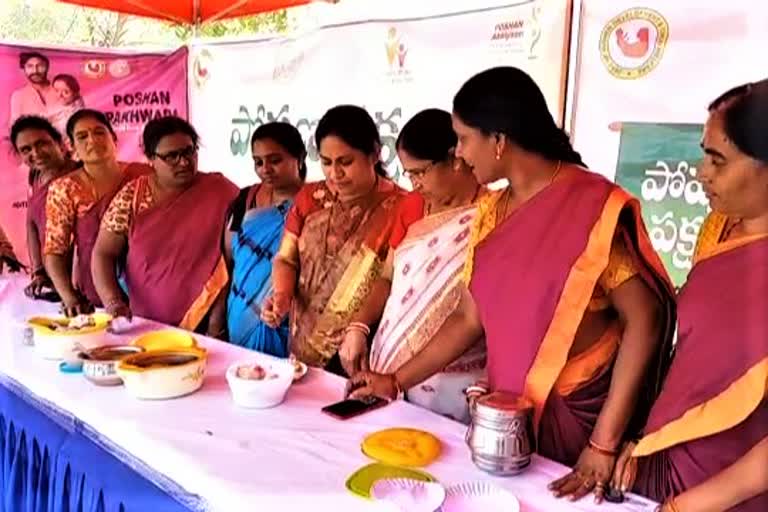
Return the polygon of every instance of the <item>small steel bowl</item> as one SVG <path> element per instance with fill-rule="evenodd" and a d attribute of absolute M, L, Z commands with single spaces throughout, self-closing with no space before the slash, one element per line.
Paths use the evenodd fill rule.
<path fill-rule="evenodd" d="M 100 386 L 116 386 L 122 384 L 122 378 L 117 374 L 116 367 L 118 362 L 127 357 L 145 351 L 142 347 L 126 345 L 124 346 L 106 346 L 100 347 L 80 353 L 78 357 L 82 362 L 82 372 L 87 379 L 93 383 Z"/>

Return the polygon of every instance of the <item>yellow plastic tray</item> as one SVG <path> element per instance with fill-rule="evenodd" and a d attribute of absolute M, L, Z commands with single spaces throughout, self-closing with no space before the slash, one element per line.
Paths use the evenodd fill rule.
<path fill-rule="evenodd" d="M 346 488 L 352 493 L 363 498 L 371 499 L 371 489 L 375 482 L 384 479 L 391 479 L 400 478 L 416 480 L 428 482 L 435 482 L 436 480 L 433 476 L 423 471 L 412 469 L 399 467 L 378 463 L 373 463 L 361 468 L 351 475 L 346 482 Z"/>

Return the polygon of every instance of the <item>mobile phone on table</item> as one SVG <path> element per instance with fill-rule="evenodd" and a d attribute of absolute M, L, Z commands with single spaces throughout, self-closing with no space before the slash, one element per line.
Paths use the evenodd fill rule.
<path fill-rule="evenodd" d="M 338 419 L 344 420 L 352 418 L 373 410 L 380 408 L 388 404 L 388 400 L 376 397 L 368 397 L 361 399 L 348 399 L 323 407 L 320 411 Z"/>

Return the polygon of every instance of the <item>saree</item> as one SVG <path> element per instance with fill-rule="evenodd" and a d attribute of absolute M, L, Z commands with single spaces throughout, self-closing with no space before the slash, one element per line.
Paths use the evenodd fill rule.
<path fill-rule="evenodd" d="M 74 228 L 75 242 L 75 274 L 74 279 L 76 286 L 92 304 L 98 307 L 103 306 L 96 290 L 91 271 L 91 259 L 98 235 L 102 218 L 116 193 L 128 182 L 138 177 L 150 173 L 152 169 L 144 164 L 132 163 L 125 165 L 122 177 L 117 187 L 93 203 L 84 215 L 76 219 Z"/>
<path fill-rule="evenodd" d="M 237 187 L 222 175 L 217 173 L 198 173 L 193 184 L 187 189 L 154 205 L 148 209 L 136 214 L 129 232 L 125 277 L 132 312 L 139 316 L 192 331 L 201 324 L 221 291 L 226 285 L 229 277 L 222 252 L 221 237 L 229 205 L 238 193 Z M 142 179 L 136 188 L 136 197 L 143 197 L 143 188 L 149 185 L 148 180 Z"/>
<path fill-rule="evenodd" d="M 314 201 L 315 206 L 303 220 L 303 224 L 298 231 L 299 275 L 291 313 L 290 351 L 300 360 L 311 366 L 325 367 L 337 353 L 345 330 L 352 316 L 366 299 L 373 285 L 381 273 L 386 256 L 392 231 L 392 212 L 404 192 L 391 181 L 379 178 L 373 191 L 365 197 L 350 203 L 340 203 L 324 182 L 307 185 L 297 197 L 294 212 L 306 201 Z M 293 234 L 297 231 L 290 217 L 285 229 Z"/>
<path fill-rule="evenodd" d="M 639 466 L 634 490 L 659 501 L 677 495 L 717 474 L 735 462 L 768 435 L 768 401 L 765 396 L 768 383 L 768 316 L 765 311 L 768 294 L 768 237 L 752 237 L 720 242 L 726 223 L 725 216 L 714 213 L 703 224 L 693 268 L 679 296 L 679 332 L 675 356 L 660 395 L 652 409 L 642 438 L 633 452 Z M 741 512 L 768 511 L 768 493 L 763 493 L 732 509 Z"/>
<path fill-rule="evenodd" d="M 394 252 L 393 275 L 391 289 L 371 350 L 370 369 L 378 373 L 393 373 L 425 347 L 459 305 L 463 285 L 462 276 L 469 240 L 470 228 L 477 212 L 476 206 L 467 206 L 428 216 L 411 224 L 404 239 Z M 406 392 L 406 400 L 464 423 L 469 422 L 469 411 L 463 390 L 484 376 L 485 356 L 484 344 L 480 342 L 438 374 Z"/>
<path fill-rule="evenodd" d="M 233 271 L 227 305 L 227 322 L 230 342 L 251 349 L 284 358 L 288 356 L 288 342 L 289 326 L 287 318 L 276 330 L 268 326 L 260 319 L 260 306 L 272 291 L 271 279 L 272 261 L 278 250 L 285 223 L 285 217 L 293 201 L 286 201 L 277 205 L 244 211 L 241 222 L 234 215 L 231 228 L 234 233 L 232 239 Z M 247 208 L 251 189 L 246 189 L 241 194 L 243 201 L 243 209 Z"/>
<path fill-rule="evenodd" d="M 470 290 L 475 300 L 485 332 L 488 355 L 487 372 L 491 389 L 521 394 L 532 401 L 534 408 L 534 424 L 539 453 L 567 465 L 574 465 L 587 444 L 609 390 L 613 364 L 621 341 L 621 327 L 616 318 L 600 337 L 581 353 L 572 355 L 571 351 L 577 332 L 595 297 L 599 280 L 608 268 L 616 240 L 620 240 L 627 251 L 639 276 L 656 295 L 665 309 L 662 340 L 653 360 L 628 431 L 641 428 L 651 403 L 655 398 L 670 355 L 674 321 L 674 291 L 662 263 L 652 246 L 642 221 L 638 201 L 600 175 L 579 169 L 569 176 L 554 182 L 497 225 L 495 207 L 483 204 L 472 235 L 474 241 L 485 232 L 485 238 L 477 243 L 471 256 Z"/>

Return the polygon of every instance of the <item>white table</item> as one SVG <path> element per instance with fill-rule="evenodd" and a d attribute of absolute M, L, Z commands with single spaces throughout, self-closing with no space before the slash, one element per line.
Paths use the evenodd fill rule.
<path fill-rule="evenodd" d="M 654 511 L 655 503 L 631 495 L 623 505 L 595 505 L 590 496 L 576 504 L 554 499 L 546 489 L 548 483 L 568 471 L 561 465 L 536 457 L 530 469 L 521 476 L 498 479 L 475 469 L 464 441 L 465 426 L 401 401 L 351 420 L 339 421 L 320 413 L 320 408 L 343 397 L 344 379 L 315 369 L 290 389 L 285 403 L 271 410 L 244 410 L 233 405 L 224 373 L 230 363 L 249 356 L 248 350 L 210 339 L 198 338 L 210 353 L 204 388 L 192 395 L 170 401 L 140 401 L 129 395 L 123 387 L 105 388 L 92 385 L 80 375 L 59 373 L 57 363 L 40 359 L 31 347 L 22 344 L 23 320 L 31 315 L 57 312 L 53 304 L 26 300 L 22 292 L 26 277 L 0 277 L 0 372 L 23 385 L 26 389 L 87 424 L 106 439 L 190 493 L 202 497 L 209 510 L 225 512 L 264 510 L 372 511 L 381 509 L 380 505 L 351 495 L 345 488 L 345 481 L 352 472 L 371 462 L 359 449 L 365 435 L 387 427 L 413 427 L 431 432 L 441 439 L 444 450 L 440 459 L 425 469 L 446 485 L 474 480 L 489 480 L 513 492 L 519 498 L 525 511 L 546 510 Z M 125 343 L 140 333 L 163 326 L 144 320 L 135 320 L 137 327 L 128 334 L 108 336 L 107 343 Z"/>

